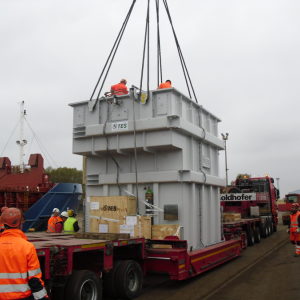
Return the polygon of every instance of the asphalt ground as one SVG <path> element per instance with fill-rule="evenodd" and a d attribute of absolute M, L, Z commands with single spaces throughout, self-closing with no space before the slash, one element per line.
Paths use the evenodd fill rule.
<path fill-rule="evenodd" d="M 190 279 L 178 282 L 170 280 L 167 276 L 153 274 L 145 276 L 142 292 L 138 299 L 143 300 L 183 300 L 187 299 L 191 300 L 195 299 L 212 300 L 216 299 L 226 300 L 271 299 L 279 299 L 300 300 L 300 257 L 294 257 L 295 248 L 289 241 L 289 236 L 286 231 L 287 226 L 279 225 L 278 231 L 271 236 L 265 239 L 261 239 L 260 243 L 250 247 L 238 257 L 226 263 L 207 272 Z"/>

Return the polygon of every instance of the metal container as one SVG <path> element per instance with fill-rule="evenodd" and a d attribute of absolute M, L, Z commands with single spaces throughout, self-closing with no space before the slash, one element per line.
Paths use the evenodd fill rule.
<path fill-rule="evenodd" d="M 139 213 L 145 213 L 145 190 L 149 185 L 153 192 L 154 204 L 154 224 L 181 224 L 181 238 L 187 240 L 190 247 L 194 249 L 220 242 L 221 237 L 219 187 L 225 185 L 225 179 L 219 177 L 219 166 L 218 151 L 224 149 L 224 142 L 218 138 L 218 124 L 221 120 L 174 88 L 150 91 L 147 101 L 140 101 L 136 90 L 131 88 L 129 94 L 120 96 L 116 98 L 106 98 L 69 104 L 74 108 L 73 121 L 73 153 L 86 156 L 86 196 L 108 196 L 132 194 L 137 197 L 135 163 L 137 159 L 137 169 L 139 208 Z M 169 220 L 164 217 L 164 206 L 171 207 L 172 215 L 178 206 L 178 221 L 174 216 Z M 88 232 L 89 203 L 86 202 L 86 229 Z M 119 164 L 119 187 L 116 183 L 117 168 L 113 159 Z M 103 132 L 105 127 L 105 136 Z"/>

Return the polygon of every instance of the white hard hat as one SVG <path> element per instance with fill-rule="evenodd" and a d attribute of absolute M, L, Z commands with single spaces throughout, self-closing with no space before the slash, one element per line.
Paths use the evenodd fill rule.
<path fill-rule="evenodd" d="M 68 218 L 69 217 L 68 212 L 64 211 L 61 213 L 61 216 Z"/>
<path fill-rule="evenodd" d="M 56 212 L 59 213 L 59 209 L 58 208 L 54 208 L 53 211 L 54 214 Z"/>

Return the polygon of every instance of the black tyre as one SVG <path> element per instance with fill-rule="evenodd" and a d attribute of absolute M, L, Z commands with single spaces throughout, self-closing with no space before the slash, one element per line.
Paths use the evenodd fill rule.
<path fill-rule="evenodd" d="M 261 237 L 266 238 L 268 237 L 268 227 L 266 223 L 265 222 L 265 227 L 261 227 L 260 231 L 261 235 Z"/>
<path fill-rule="evenodd" d="M 254 239 L 255 243 L 260 243 L 261 239 L 261 237 L 260 230 L 257 226 L 254 231 Z"/>
<path fill-rule="evenodd" d="M 270 219 L 267 219 L 267 223 L 268 233 L 267 237 L 268 235 L 268 237 L 271 236 L 272 232 L 271 234 L 271 226 Z"/>
<path fill-rule="evenodd" d="M 283 225 L 288 225 L 290 223 L 286 220 L 284 220 L 283 223 Z"/>
<path fill-rule="evenodd" d="M 277 226 L 273 226 L 273 232 L 277 232 Z"/>
<path fill-rule="evenodd" d="M 116 299 L 119 297 L 115 286 L 115 276 L 116 272 L 122 261 L 117 260 L 113 262 L 113 269 L 112 269 L 107 273 L 103 273 L 103 291 L 106 297 L 107 296 L 109 298 Z"/>
<path fill-rule="evenodd" d="M 118 294 L 120 298 L 125 299 L 134 299 L 138 297 L 142 288 L 143 278 L 142 270 L 137 262 L 132 260 L 126 260 L 121 262 L 115 275 L 115 286 Z"/>
<path fill-rule="evenodd" d="M 67 300 L 102 300 L 102 285 L 99 277 L 94 272 L 86 270 L 79 270 L 70 275 L 65 288 L 64 299 Z"/>
<path fill-rule="evenodd" d="M 248 238 L 248 246 L 253 246 L 254 244 L 254 233 L 252 229 L 251 229 L 247 232 Z"/>
<path fill-rule="evenodd" d="M 272 219 L 269 219 L 270 229 L 270 235 L 272 235 L 274 231 L 273 227 L 273 223 Z"/>
<path fill-rule="evenodd" d="M 248 247 L 248 241 L 247 232 L 243 231 L 242 233 L 246 234 L 245 235 L 245 249 L 249 248 Z"/>

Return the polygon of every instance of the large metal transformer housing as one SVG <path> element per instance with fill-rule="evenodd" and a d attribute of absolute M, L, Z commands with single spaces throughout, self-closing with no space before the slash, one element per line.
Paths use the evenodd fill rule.
<path fill-rule="evenodd" d="M 180 238 L 188 241 L 188 245 L 194 249 L 204 247 L 221 241 L 221 229 L 219 191 L 219 187 L 225 185 L 225 179 L 219 177 L 219 164 L 218 151 L 224 149 L 224 142 L 218 138 L 218 124 L 221 120 L 174 88 L 150 91 L 147 101 L 142 101 L 134 88 L 131 88 L 128 95 L 117 96 L 117 98 L 102 98 L 98 100 L 86 101 L 69 104 L 74 108 L 73 119 L 73 153 L 86 156 L 86 196 L 113 196 L 124 195 L 128 192 L 136 195 L 135 147 L 137 154 L 138 199 L 145 201 L 145 192 L 149 185 L 153 192 L 154 206 L 163 210 L 154 209 L 153 224 L 181 224 Z M 107 145 L 110 152 L 119 165 L 119 183 L 122 189 L 116 184 L 117 167 L 107 151 Z M 86 203 L 86 231 L 89 231 L 89 203 Z M 148 208 L 139 200 L 139 214 L 145 214 Z M 106 138 L 103 131 L 106 122 L 105 130 Z"/>

